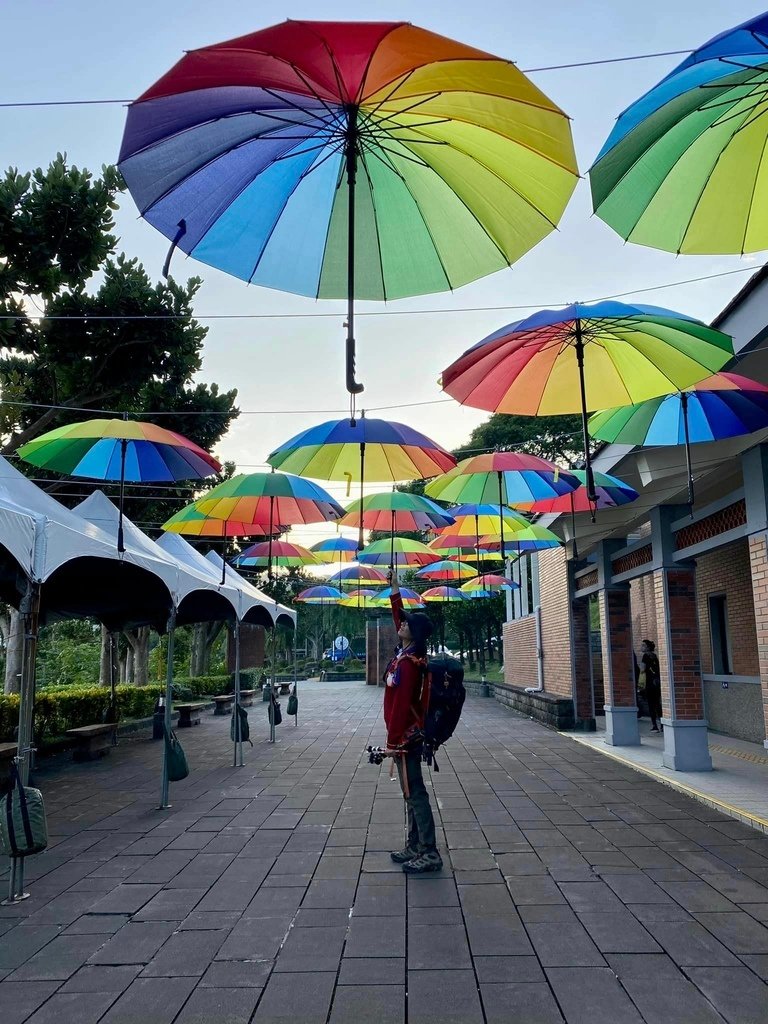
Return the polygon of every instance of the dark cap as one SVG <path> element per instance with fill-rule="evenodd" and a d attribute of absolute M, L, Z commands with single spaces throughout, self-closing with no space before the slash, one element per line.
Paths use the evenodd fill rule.
<path fill-rule="evenodd" d="M 431 635 L 433 631 L 433 624 L 430 618 L 425 614 L 421 612 L 413 612 L 403 615 L 409 627 L 413 640 L 417 643 L 426 645 L 426 641 Z"/>

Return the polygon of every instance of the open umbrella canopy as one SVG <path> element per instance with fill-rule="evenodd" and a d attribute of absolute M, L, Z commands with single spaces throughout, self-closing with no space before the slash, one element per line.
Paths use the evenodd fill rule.
<path fill-rule="evenodd" d="M 193 504 L 196 509 L 211 518 L 263 523 L 272 527 L 276 523 L 291 525 L 339 519 L 345 511 L 327 492 L 316 483 L 288 473 L 261 472 L 237 475 L 210 490 Z"/>
<path fill-rule="evenodd" d="M 478 526 L 481 533 L 493 532 L 500 527 L 499 519 L 503 517 L 505 525 L 512 529 L 518 526 L 528 524 L 525 516 L 505 505 L 486 503 L 464 503 L 447 509 L 454 518 L 455 522 L 450 528 L 450 532 L 459 535 L 474 535 Z M 448 530 L 442 531 L 447 534 Z"/>
<path fill-rule="evenodd" d="M 221 464 L 199 446 L 181 435 L 148 422 L 120 419 L 95 419 L 62 426 L 48 432 L 21 447 L 18 452 L 19 457 L 36 466 L 71 476 L 102 480 L 124 480 L 128 482 L 167 482 L 208 477 L 221 472 Z"/>
<path fill-rule="evenodd" d="M 420 580 L 440 581 L 447 582 L 471 578 L 477 574 L 476 568 L 470 565 L 448 559 L 444 559 L 419 568 L 414 575 Z"/>
<path fill-rule="evenodd" d="M 345 596 L 340 590 L 331 586 L 319 585 L 304 589 L 294 598 L 298 602 L 310 605 L 320 605 L 337 603 L 343 600 Z"/>
<path fill-rule="evenodd" d="M 352 293 L 356 297 L 382 300 L 452 289 L 511 264 L 554 229 L 577 181 L 577 172 L 569 123 L 564 113 L 510 62 L 406 23 L 290 21 L 188 53 L 130 107 L 118 163 L 142 216 L 191 256 L 249 282 L 314 297 L 336 298 L 349 296 L 348 257 L 352 238 Z"/>
<path fill-rule="evenodd" d="M 456 588 L 448 586 L 440 586 L 427 589 L 420 594 L 423 603 L 460 603 L 466 600 L 466 595 Z"/>
<path fill-rule="evenodd" d="M 370 610 L 379 608 L 377 591 L 367 589 L 357 589 L 351 591 L 344 595 L 338 603 L 340 607 L 364 610 Z"/>
<path fill-rule="evenodd" d="M 314 544 L 309 548 L 322 562 L 330 564 L 356 561 L 358 546 L 357 540 L 342 536 L 337 536 L 328 538 Z"/>
<path fill-rule="evenodd" d="M 510 590 L 519 589 L 519 584 L 513 580 L 498 574 L 487 573 L 478 576 L 462 584 L 460 590 L 465 594 L 470 594 L 478 590 L 493 593 Z"/>
<path fill-rule="evenodd" d="M 436 554 L 437 559 L 462 562 L 474 562 L 488 560 L 498 560 L 500 556 L 485 549 L 478 550 L 478 544 L 468 537 L 458 537 L 444 538 L 439 535 L 426 545 Z"/>
<path fill-rule="evenodd" d="M 408 566 L 423 566 L 439 560 L 439 556 L 426 545 L 420 542 L 400 537 L 377 541 L 369 545 L 360 552 L 358 561 L 371 565 Z"/>
<path fill-rule="evenodd" d="M 340 526 L 361 527 L 369 530 L 382 532 L 395 530 L 410 532 L 444 528 L 454 522 L 453 516 L 434 502 L 420 495 L 395 490 L 365 496 L 355 500 L 347 506 L 346 514 L 340 521 Z"/>
<path fill-rule="evenodd" d="M 387 585 L 387 577 L 383 572 L 371 565 L 352 564 L 336 572 L 328 578 L 328 584 L 335 586 L 358 586 L 362 583 L 367 587 Z"/>
<path fill-rule="evenodd" d="M 577 476 L 581 482 L 581 486 L 576 490 L 554 499 L 545 499 L 532 504 L 527 510 L 535 514 L 592 512 L 595 507 L 599 509 L 616 507 L 633 502 L 639 497 L 638 492 L 619 478 L 599 472 L 593 472 L 597 502 L 590 502 L 587 494 L 586 479 L 586 470 L 572 470 L 573 475 Z"/>
<path fill-rule="evenodd" d="M 408 588 L 401 587 L 399 592 L 402 600 L 403 606 L 406 610 L 424 609 L 424 603 L 420 594 Z M 388 588 L 375 594 L 375 607 L 388 607 L 392 593 L 391 588 Z"/>
<path fill-rule="evenodd" d="M 557 547 L 561 545 L 562 541 L 556 534 L 544 527 L 537 524 L 531 524 L 526 527 L 506 536 L 502 545 L 501 537 L 497 534 L 481 537 L 480 542 L 482 547 L 498 553 L 496 557 L 501 557 L 502 547 L 505 557 L 523 553 Z"/>
<path fill-rule="evenodd" d="M 329 421 L 307 429 L 286 442 L 270 454 L 267 461 L 273 467 L 319 479 L 366 483 L 403 481 L 434 476 L 454 467 L 457 462 L 452 455 L 425 435 L 401 423 L 363 416 L 352 421 L 348 418 Z"/>
<path fill-rule="evenodd" d="M 685 390 L 636 405 L 604 410 L 590 417 L 589 428 L 592 435 L 606 441 L 644 446 L 684 445 L 687 437 L 689 443 L 699 443 L 748 434 L 768 427 L 768 386 L 731 372 L 720 372 Z"/>
<path fill-rule="evenodd" d="M 571 473 L 544 459 L 529 454 L 512 452 L 495 452 L 467 458 L 447 473 L 429 482 L 424 490 L 433 498 L 458 503 L 516 505 L 566 493 L 579 486 L 579 482 Z"/>
<path fill-rule="evenodd" d="M 764 116 L 768 108 L 768 14 L 763 14 L 717 36 L 690 54 L 669 74 L 621 114 L 589 173 L 595 212 L 626 240 L 673 252 L 708 254 L 754 252 L 768 248 L 768 219 L 765 214 L 768 191 L 764 162 L 768 133 Z"/>
<path fill-rule="evenodd" d="M 275 565 L 283 567 L 294 567 L 323 564 L 321 560 L 311 551 L 301 546 L 288 541 L 273 540 L 254 544 L 241 553 L 235 560 L 235 564 L 241 567 L 255 567 L 268 566 L 270 562 Z"/>
<path fill-rule="evenodd" d="M 168 519 L 161 529 L 167 532 L 214 539 L 241 537 L 266 537 L 268 533 L 267 525 L 258 523 L 244 523 L 234 520 L 223 520 L 213 519 L 203 514 L 192 505 L 188 505 Z M 284 531 L 284 526 L 275 526 L 272 532 L 275 537 Z"/>

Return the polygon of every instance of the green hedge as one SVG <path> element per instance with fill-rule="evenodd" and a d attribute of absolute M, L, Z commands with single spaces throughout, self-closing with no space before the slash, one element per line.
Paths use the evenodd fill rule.
<path fill-rule="evenodd" d="M 38 691 L 35 702 L 34 723 L 36 742 L 41 745 L 53 737 L 63 735 L 67 730 L 102 721 L 110 699 L 109 688 L 89 686 L 56 686 L 43 688 Z M 164 686 L 158 683 L 145 686 L 121 685 L 116 687 L 120 720 L 145 718 L 152 715 L 159 694 L 164 692 Z M 193 696 L 211 696 L 227 692 L 232 678 L 228 675 L 185 678 L 174 681 L 174 698 L 185 701 Z M 19 695 L 0 695 L 0 742 L 12 742 L 18 722 Z"/>

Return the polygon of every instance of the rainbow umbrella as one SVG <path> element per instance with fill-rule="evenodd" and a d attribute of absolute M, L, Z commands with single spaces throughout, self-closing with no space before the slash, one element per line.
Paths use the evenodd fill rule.
<path fill-rule="evenodd" d="M 562 544 L 562 540 L 549 529 L 534 523 L 527 526 L 507 536 L 506 540 L 497 534 L 479 538 L 481 546 L 489 550 L 499 552 L 498 557 L 511 555 L 557 547 Z"/>
<path fill-rule="evenodd" d="M 523 320 L 505 326 L 471 348 L 445 370 L 442 379 L 444 390 L 463 404 L 496 412 L 540 415 L 581 412 L 588 499 L 594 503 L 596 498 L 588 439 L 588 410 L 629 404 L 692 385 L 722 367 L 734 355 L 731 338 L 693 318 L 661 308 L 604 301 L 589 305 L 575 304 L 560 310 L 543 310 Z M 527 500 L 536 501 L 553 495 L 540 494 Z"/>
<path fill-rule="evenodd" d="M 478 550 L 479 537 L 472 543 L 468 537 L 458 537 L 444 538 L 439 535 L 427 545 L 436 555 L 439 559 L 444 560 L 463 562 L 478 562 L 486 560 L 498 560 L 499 556 L 495 553 L 484 550 Z"/>
<path fill-rule="evenodd" d="M 337 602 L 340 607 L 366 610 L 377 609 L 379 605 L 377 600 L 378 596 L 377 592 L 369 589 L 357 589 L 351 591 Z"/>
<path fill-rule="evenodd" d="M 294 599 L 298 602 L 310 605 L 320 605 L 337 603 L 343 600 L 345 596 L 341 591 L 331 586 L 321 585 L 317 585 L 304 589 Z"/>
<path fill-rule="evenodd" d="M 426 545 L 420 542 L 400 537 L 395 537 L 388 540 L 381 540 L 370 544 L 359 553 L 359 562 L 371 565 L 387 565 L 391 568 L 397 566 L 423 566 L 439 560 L 439 556 Z"/>
<path fill-rule="evenodd" d="M 465 503 L 454 507 L 451 511 L 455 518 L 454 524 L 441 530 L 433 546 L 437 549 L 449 549 L 456 543 L 461 545 L 475 539 L 475 551 L 480 549 L 479 539 L 481 534 L 495 533 L 505 529 L 511 532 L 527 525 L 528 520 L 519 513 L 501 505 Z"/>
<path fill-rule="evenodd" d="M 611 475 L 593 471 L 596 495 L 596 503 L 590 502 L 587 493 L 585 470 L 572 470 L 573 475 L 581 481 L 581 486 L 574 491 L 556 498 L 540 500 L 528 506 L 526 510 L 534 514 L 571 513 L 591 512 L 594 507 L 599 509 L 616 507 L 636 501 L 639 496 L 637 491 L 620 479 Z"/>
<path fill-rule="evenodd" d="M 626 240 L 677 253 L 710 254 L 754 252 L 768 248 L 768 219 L 765 215 L 768 190 L 764 167 L 767 138 L 765 115 L 768 110 L 768 14 L 764 14 L 722 33 L 691 53 L 669 74 L 622 113 L 589 173 L 595 212 Z"/>
<path fill-rule="evenodd" d="M 403 606 L 405 610 L 416 610 L 423 609 L 424 605 L 421 595 L 414 591 L 408 588 L 402 587 L 399 592 L 402 600 Z M 389 606 L 392 593 L 391 587 L 375 594 L 375 607 L 384 607 Z"/>
<path fill-rule="evenodd" d="M 323 423 L 304 431 L 290 439 L 269 455 L 267 462 L 272 466 L 318 479 L 346 481 L 348 495 L 354 480 L 359 483 L 361 501 L 366 483 L 403 481 L 434 476 L 457 465 L 452 455 L 431 439 L 407 426 L 393 421 L 367 418 L 364 412 L 359 419 L 349 418 Z M 363 548 L 363 525 L 359 525 L 358 549 Z"/>
<path fill-rule="evenodd" d="M 288 541 L 273 540 L 254 544 L 241 553 L 235 560 L 235 564 L 240 567 L 262 567 L 270 564 L 290 568 L 308 565 L 318 565 L 323 563 L 314 553 L 303 547 Z"/>
<path fill-rule="evenodd" d="M 163 527 L 163 531 L 205 538 L 256 537 L 267 537 L 267 529 L 265 525 L 256 523 L 242 523 L 237 521 L 219 520 L 212 519 L 200 512 L 192 506 L 186 506 L 167 520 Z M 284 531 L 285 527 L 281 526 L 276 526 L 273 531 L 273 536 L 277 536 Z"/>
<path fill-rule="evenodd" d="M 337 536 L 325 539 L 312 545 L 310 549 L 322 561 L 330 564 L 336 562 L 341 563 L 355 561 L 358 548 L 357 542 L 349 537 Z"/>
<path fill-rule="evenodd" d="M 360 527 L 373 531 L 394 533 L 395 530 L 412 532 L 438 529 L 451 525 L 454 521 L 452 514 L 434 502 L 420 495 L 395 490 L 365 496 L 354 500 L 347 507 L 346 515 L 339 521 L 341 526 Z"/>
<path fill-rule="evenodd" d="M 556 227 L 576 183 L 577 171 L 569 122 L 564 113 L 510 62 L 406 23 L 290 21 L 190 52 L 130 105 L 118 166 L 143 217 L 191 256 L 248 282 L 309 296 L 347 299 L 347 390 L 354 395 L 363 389 L 355 378 L 354 299 L 387 299 L 450 290 L 512 264 Z"/>
<path fill-rule="evenodd" d="M 387 579 L 385 574 L 373 566 L 354 564 L 345 567 L 328 578 L 328 583 L 332 585 L 344 586 L 364 584 L 366 587 L 383 586 L 387 585 Z"/>
<path fill-rule="evenodd" d="M 476 575 L 477 570 L 473 567 L 464 563 L 448 559 L 444 559 L 419 568 L 414 575 L 420 580 L 440 581 L 449 582 L 470 578 Z"/>
<path fill-rule="evenodd" d="M 513 580 L 498 574 L 487 573 L 480 575 L 473 579 L 462 584 L 460 589 L 463 594 L 470 595 L 477 591 L 481 591 L 489 593 L 519 589 L 519 584 Z"/>
<path fill-rule="evenodd" d="M 63 426 L 50 431 L 21 447 L 17 453 L 19 457 L 37 467 L 71 476 L 100 480 L 114 480 L 120 483 L 119 505 L 118 552 L 124 552 L 123 514 L 125 482 L 168 482 L 212 476 L 221 471 L 221 464 L 196 444 L 181 435 L 147 422 L 124 419 L 94 419 Z"/>
<path fill-rule="evenodd" d="M 421 600 L 426 603 L 459 603 L 466 600 L 466 596 L 458 589 L 448 586 L 439 586 L 427 589 L 421 593 Z"/>
<path fill-rule="evenodd" d="M 636 405 L 604 410 L 590 418 L 589 428 L 592 435 L 605 441 L 644 446 L 685 445 L 689 496 L 689 504 L 693 507 L 694 491 L 690 445 L 752 433 L 768 427 L 768 386 L 731 372 L 720 372 L 683 391 Z"/>

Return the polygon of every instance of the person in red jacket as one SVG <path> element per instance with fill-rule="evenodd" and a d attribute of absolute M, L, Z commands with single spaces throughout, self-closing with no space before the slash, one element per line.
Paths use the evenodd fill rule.
<path fill-rule="evenodd" d="M 387 733 L 387 753 L 394 757 L 407 809 L 408 833 L 404 850 L 391 853 L 392 861 L 402 864 L 403 871 L 415 874 L 437 871 L 442 868 L 442 860 L 436 848 L 435 825 L 429 798 L 423 779 L 421 758 L 422 754 L 424 721 L 429 701 L 429 679 L 427 667 L 427 640 L 433 629 L 431 620 L 423 613 L 404 613 L 396 572 L 390 572 L 392 614 L 400 641 L 400 647 L 385 672 L 384 717 Z"/>

